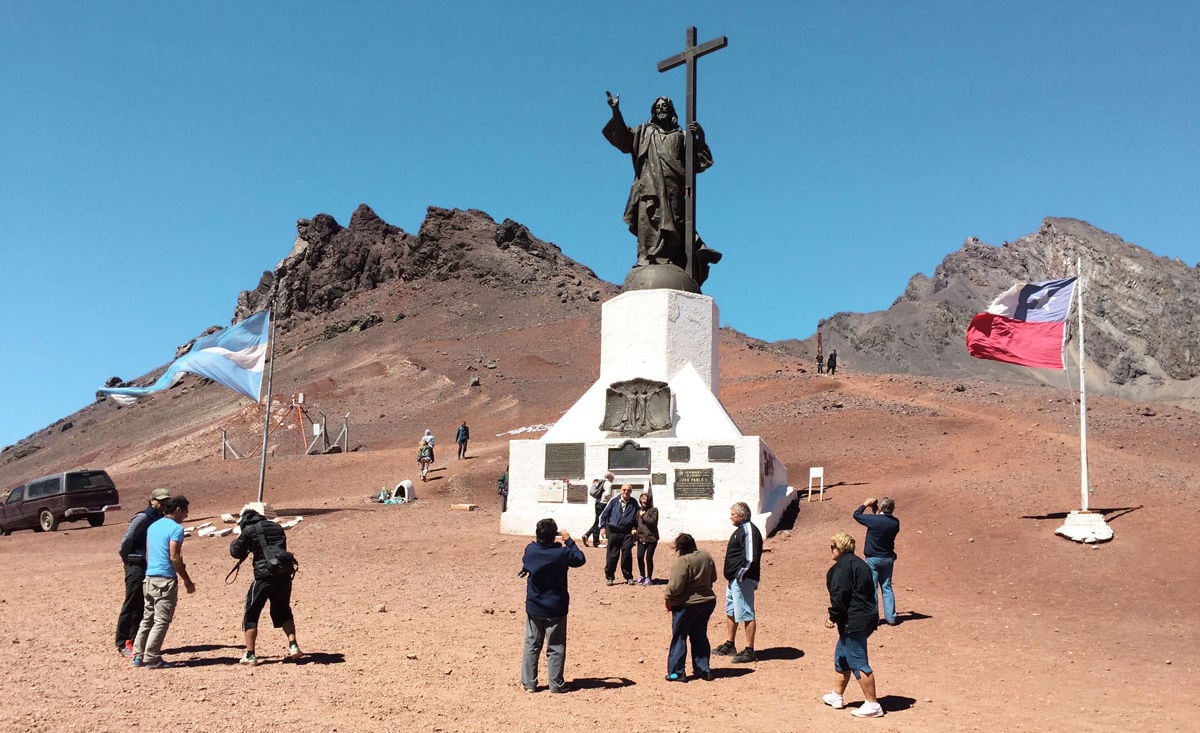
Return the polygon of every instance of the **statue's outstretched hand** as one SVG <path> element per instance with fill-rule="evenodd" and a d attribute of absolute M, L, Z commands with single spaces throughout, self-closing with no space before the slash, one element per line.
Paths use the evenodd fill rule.
<path fill-rule="evenodd" d="M 619 105 L 619 95 L 614 95 L 606 89 L 607 104 L 614 110 L 618 109 Z"/>
<path fill-rule="evenodd" d="M 704 141 L 705 135 L 703 129 L 697 121 L 688 122 L 688 130 L 700 141 Z"/>

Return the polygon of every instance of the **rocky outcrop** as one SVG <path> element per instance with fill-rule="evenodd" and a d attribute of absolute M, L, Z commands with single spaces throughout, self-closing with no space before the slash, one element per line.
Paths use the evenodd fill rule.
<path fill-rule="evenodd" d="M 865 314 L 839 313 L 826 320 L 822 326 L 825 349 L 837 348 L 843 369 L 942 376 L 1063 381 L 1061 374 L 982 361 L 970 357 L 965 350 L 965 330 L 972 316 L 985 309 L 993 298 L 1017 281 L 1035 281 L 1076 274 L 1076 259 L 1084 261 L 1085 340 L 1089 387 L 1134 398 L 1147 399 L 1200 396 L 1200 269 L 1157 255 L 1080 220 L 1048 217 L 1037 232 L 998 247 L 970 238 L 936 268 L 932 278 L 917 273 L 889 310 Z M 815 352 L 815 336 L 801 342 L 791 342 L 790 349 L 809 355 Z M 1069 328 L 1075 331 L 1074 314 Z"/>
<path fill-rule="evenodd" d="M 264 272 L 255 290 L 244 291 L 238 298 L 234 322 L 270 306 L 281 324 L 296 315 L 317 315 L 335 312 L 352 296 L 390 282 L 424 279 L 435 281 L 464 278 L 500 287 L 544 283 L 565 301 L 575 298 L 598 299 L 600 290 L 612 287 L 598 279 L 593 272 L 563 255 L 559 247 L 535 238 L 525 226 L 508 219 L 499 224 L 482 211 L 429 207 L 424 222 L 415 236 L 385 222 L 365 203 L 354 211 L 348 227 L 342 227 L 332 216 L 323 213 L 297 222 L 297 235 L 290 253 L 270 272 Z"/>

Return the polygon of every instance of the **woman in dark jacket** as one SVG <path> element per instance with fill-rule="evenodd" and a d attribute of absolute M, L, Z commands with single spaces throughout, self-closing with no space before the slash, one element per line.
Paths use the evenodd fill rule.
<path fill-rule="evenodd" d="M 653 585 L 654 556 L 659 538 L 659 532 L 658 527 L 659 515 L 658 509 L 653 506 L 652 496 L 648 492 L 643 494 L 639 497 L 640 507 L 636 521 L 637 557 L 639 572 L 638 582 L 645 586 Z"/>

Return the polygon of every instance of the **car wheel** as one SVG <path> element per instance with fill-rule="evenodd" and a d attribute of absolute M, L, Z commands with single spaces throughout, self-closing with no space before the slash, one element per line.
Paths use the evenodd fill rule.
<path fill-rule="evenodd" d="M 105 514 L 101 513 L 102 514 L 92 514 L 88 515 L 87 520 L 90 526 L 95 527 L 99 527 L 103 525 L 105 521 Z"/>
<path fill-rule="evenodd" d="M 48 532 L 56 530 L 59 524 L 58 520 L 51 511 L 47 509 L 43 509 L 39 514 L 39 521 L 38 525 L 41 530 Z"/>
<path fill-rule="evenodd" d="M 6 536 L 10 535 L 11 531 L 9 529 L 2 527 L 0 527 L 0 536 Z"/>

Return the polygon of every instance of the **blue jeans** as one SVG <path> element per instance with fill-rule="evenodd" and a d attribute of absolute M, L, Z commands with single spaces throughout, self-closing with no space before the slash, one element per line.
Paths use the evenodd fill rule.
<path fill-rule="evenodd" d="M 692 667 L 695 675 L 706 675 L 710 670 L 711 645 L 707 636 L 707 626 L 716 604 L 716 599 L 699 604 L 678 606 L 672 609 L 672 636 L 669 649 L 667 674 L 677 674 L 682 677 L 685 675 L 685 661 L 687 653 L 687 646 L 690 640 L 692 652 Z"/>
<path fill-rule="evenodd" d="M 527 616 L 527 622 L 521 672 L 521 683 L 525 689 L 536 690 L 538 677 L 538 661 L 544 642 L 546 646 L 547 669 L 550 690 L 555 690 L 565 685 L 564 674 L 567 627 L 567 617 L 548 618 Z"/>
<path fill-rule="evenodd" d="M 895 601 L 892 582 L 894 559 L 882 557 L 868 557 L 864 560 L 871 569 L 873 585 L 878 586 L 882 600 L 882 608 L 885 621 L 890 624 L 895 622 Z"/>

